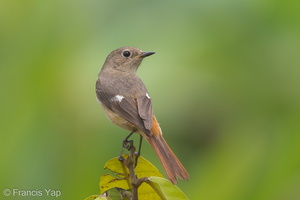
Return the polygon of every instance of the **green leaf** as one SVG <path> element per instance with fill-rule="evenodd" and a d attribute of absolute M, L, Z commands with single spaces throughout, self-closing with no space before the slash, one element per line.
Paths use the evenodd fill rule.
<path fill-rule="evenodd" d="M 160 197 L 161 199 L 168 200 L 174 200 L 172 199 L 181 200 L 188 200 L 187 196 L 175 185 L 174 185 L 168 180 L 164 178 L 151 176 L 153 177 L 148 177 L 149 181 L 147 183 L 155 190 Z"/>
<path fill-rule="evenodd" d="M 108 199 L 111 200 L 129 200 L 128 198 L 122 197 L 121 193 L 123 193 L 121 192 L 125 190 L 114 188 L 113 188 L 109 190 L 107 191 L 106 191 Z"/>

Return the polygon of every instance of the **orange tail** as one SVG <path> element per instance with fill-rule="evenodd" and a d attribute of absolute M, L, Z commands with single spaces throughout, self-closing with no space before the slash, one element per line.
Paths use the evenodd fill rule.
<path fill-rule="evenodd" d="M 155 117 L 153 115 L 152 132 L 153 135 L 147 138 L 146 139 L 155 151 L 160 160 L 167 175 L 173 184 L 177 183 L 177 176 L 178 176 L 183 179 L 186 180 L 190 177 L 189 176 L 187 172 L 181 163 L 165 141 L 162 135 L 161 130 L 157 121 Z"/>

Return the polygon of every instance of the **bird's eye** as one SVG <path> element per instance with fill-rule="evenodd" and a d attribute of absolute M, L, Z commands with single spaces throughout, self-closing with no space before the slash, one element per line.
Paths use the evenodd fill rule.
<path fill-rule="evenodd" d="M 123 54 L 123 56 L 127 58 L 128 57 L 130 57 L 131 53 L 128 51 L 124 51 Z"/>

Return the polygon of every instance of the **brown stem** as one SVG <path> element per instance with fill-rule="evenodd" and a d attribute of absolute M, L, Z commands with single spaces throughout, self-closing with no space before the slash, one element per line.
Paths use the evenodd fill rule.
<path fill-rule="evenodd" d="M 139 180 L 135 174 L 135 173 L 134 169 L 137 164 L 136 161 L 135 156 L 135 152 L 136 148 L 132 145 L 132 146 L 130 149 L 130 153 L 127 159 L 124 159 L 122 156 L 122 160 L 120 157 L 119 159 L 122 164 L 126 166 L 129 170 L 131 186 L 132 191 L 132 195 L 131 200 L 138 200 L 138 187 L 144 182 L 148 181 L 148 179 L 147 177 L 139 178 Z"/>
<path fill-rule="evenodd" d="M 135 159 L 135 152 L 136 148 L 134 146 L 130 149 L 130 153 L 128 159 L 128 166 L 130 174 L 132 190 L 132 200 L 138 200 L 138 185 L 136 184 L 137 180 L 137 176 L 135 174 L 134 168 L 135 164 L 134 161 L 135 161 L 134 157 Z"/>

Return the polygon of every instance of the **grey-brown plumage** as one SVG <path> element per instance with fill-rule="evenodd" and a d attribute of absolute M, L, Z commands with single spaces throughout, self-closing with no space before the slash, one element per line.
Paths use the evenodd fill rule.
<path fill-rule="evenodd" d="M 122 47 L 110 53 L 105 62 L 99 75 L 99 77 L 96 83 L 96 93 L 100 102 L 113 111 L 134 125 L 147 134 L 151 134 L 152 117 L 153 113 L 152 108 L 151 99 L 147 97 L 148 92 L 142 80 L 136 75 L 136 71 L 143 58 L 154 53 L 155 52 L 142 52 L 141 50 L 131 47 Z M 113 98 L 118 95 L 123 98 L 119 101 Z M 123 56 L 124 52 L 129 52 L 128 57 Z"/>
<path fill-rule="evenodd" d="M 143 52 L 142 50 L 132 47 L 122 47 L 111 52 L 108 56 L 99 74 L 96 84 L 96 95 L 104 110 L 108 118 L 117 125 L 129 131 L 134 131 L 142 135 L 154 149 L 163 165 L 168 177 L 174 183 L 178 182 L 176 175 L 186 180 L 189 176 L 183 166 L 169 147 L 163 138 L 160 127 L 153 113 L 151 99 L 147 90 L 143 82 L 136 74 L 138 68 L 144 58 L 155 53 L 153 52 Z"/>

